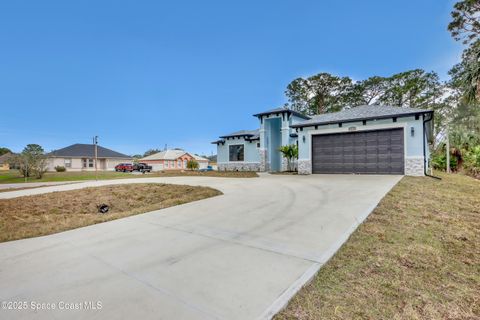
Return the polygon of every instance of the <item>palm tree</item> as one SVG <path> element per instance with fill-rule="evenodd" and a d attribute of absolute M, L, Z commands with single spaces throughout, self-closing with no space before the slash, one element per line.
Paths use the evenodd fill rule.
<path fill-rule="evenodd" d="M 292 172 L 290 171 L 294 171 L 293 168 L 294 160 L 298 158 L 298 147 L 296 144 L 281 146 L 278 150 L 282 153 L 283 157 L 287 159 L 287 171 Z"/>

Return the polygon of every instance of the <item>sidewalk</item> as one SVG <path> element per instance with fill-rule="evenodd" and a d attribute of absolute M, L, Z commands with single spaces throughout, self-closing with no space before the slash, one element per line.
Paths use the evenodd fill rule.
<path fill-rule="evenodd" d="M 27 188 L 33 188 L 47 186 L 51 186 L 69 184 L 82 182 L 86 182 L 84 181 L 59 181 L 57 182 L 36 182 L 18 183 L 4 184 L 0 184 L 0 190 L 8 189 Z"/>

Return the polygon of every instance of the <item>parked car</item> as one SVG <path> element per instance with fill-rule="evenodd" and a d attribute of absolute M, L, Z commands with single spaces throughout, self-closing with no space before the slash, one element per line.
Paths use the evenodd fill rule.
<path fill-rule="evenodd" d="M 121 163 L 115 166 L 115 171 L 126 172 L 132 172 L 134 169 L 133 165 L 130 163 Z"/>
<path fill-rule="evenodd" d="M 136 171 L 142 172 L 143 173 L 147 172 L 151 172 L 152 168 L 152 167 L 145 163 L 135 163 L 133 166 L 133 170 Z"/>
<path fill-rule="evenodd" d="M 208 166 L 205 168 L 199 169 L 200 172 L 204 172 L 213 171 L 213 170 L 212 166 Z"/>

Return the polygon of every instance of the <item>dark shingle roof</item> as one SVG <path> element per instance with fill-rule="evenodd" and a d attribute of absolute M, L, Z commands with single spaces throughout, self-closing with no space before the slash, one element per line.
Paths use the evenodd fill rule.
<path fill-rule="evenodd" d="M 314 125 L 328 124 L 366 120 L 381 119 L 385 118 L 406 116 L 425 113 L 434 112 L 430 110 L 402 107 L 378 105 L 364 105 L 362 106 L 355 107 L 338 112 L 332 113 L 328 113 L 314 116 L 310 119 L 291 126 L 292 127 L 302 127 Z"/>
<path fill-rule="evenodd" d="M 257 130 L 242 130 L 231 133 L 227 135 L 221 136 L 219 137 L 222 138 L 233 137 L 244 136 L 249 137 L 247 138 L 252 139 L 259 136 L 259 129 L 255 129 Z"/>
<path fill-rule="evenodd" d="M 256 114 L 253 115 L 256 117 L 260 117 L 260 116 L 273 114 L 280 113 L 287 113 L 292 114 L 298 117 L 305 119 L 310 119 L 310 117 L 296 111 L 286 108 L 280 107 Z"/>
<path fill-rule="evenodd" d="M 245 137 L 245 140 L 249 141 L 253 140 L 257 140 L 260 138 L 259 133 L 259 129 L 255 129 L 257 130 L 242 130 L 231 133 L 227 135 L 221 136 L 220 135 L 220 140 L 214 141 L 211 143 L 214 144 L 224 143 L 226 138 L 239 137 Z"/>
<path fill-rule="evenodd" d="M 57 150 L 51 152 L 46 156 L 57 157 L 94 157 L 94 144 L 73 144 L 73 145 Z M 131 159 L 131 157 L 127 155 L 99 146 L 97 148 L 97 154 L 98 158 L 126 158 Z"/>

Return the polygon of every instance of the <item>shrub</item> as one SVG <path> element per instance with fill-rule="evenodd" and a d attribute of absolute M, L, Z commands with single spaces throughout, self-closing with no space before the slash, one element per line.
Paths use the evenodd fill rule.
<path fill-rule="evenodd" d="M 464 159 L 463 166 L 467 173 L 475 176 L 479 176 L 480 174 L 480 145 L 475 147 L 470 150 L 465 154 Z"/>
<path fill-rule="evenodd" d="M 65 172 L 66 170 L 67 169 L 63 166 L 56 166 L 55 168 L 56 172 Z"/>
<path fill-rule="evenodd" d="M 25 147 L 21 153 L 16 155 L 11 158 L 9 162 L 15 166 L 24 177 L 29 177 L 33 176 L 38 179 L 42 179 L 43 175 L 47 170 L 47 159 L 45 155 L 44 151 L 42 147 L 36 144 L 30 144 Z"/>
<path fill-rule="evenodd" d="M 187 168 L 191 170 L 195 170 L 199 168 L 199 165 L 197 161 L 193 159 L 192 159 L 187 162 Z"/>
<path fill-rule="evenodd" d="M 446 169 L 446 156 L 443 152 L 442 154 L 436 154 L 432 155 L 431 163 L 433 168 L 438 170 L 442 170 L 445 171 Z M 456 157 L 452 156 L 450 158 L 450 167 L 452 171 L 456 171 L 457 170 L 458 162 Z"/>
<path fill-rule="evenodd" d="M 299 158 L 298 157 L 298 147 L 295 143 L 291 145 L 286 145 L 279 148 L 279 150 L 282 154 L 283 157 L 287 159 L 287 171 L 294 171 L 294 160 Z"/>

